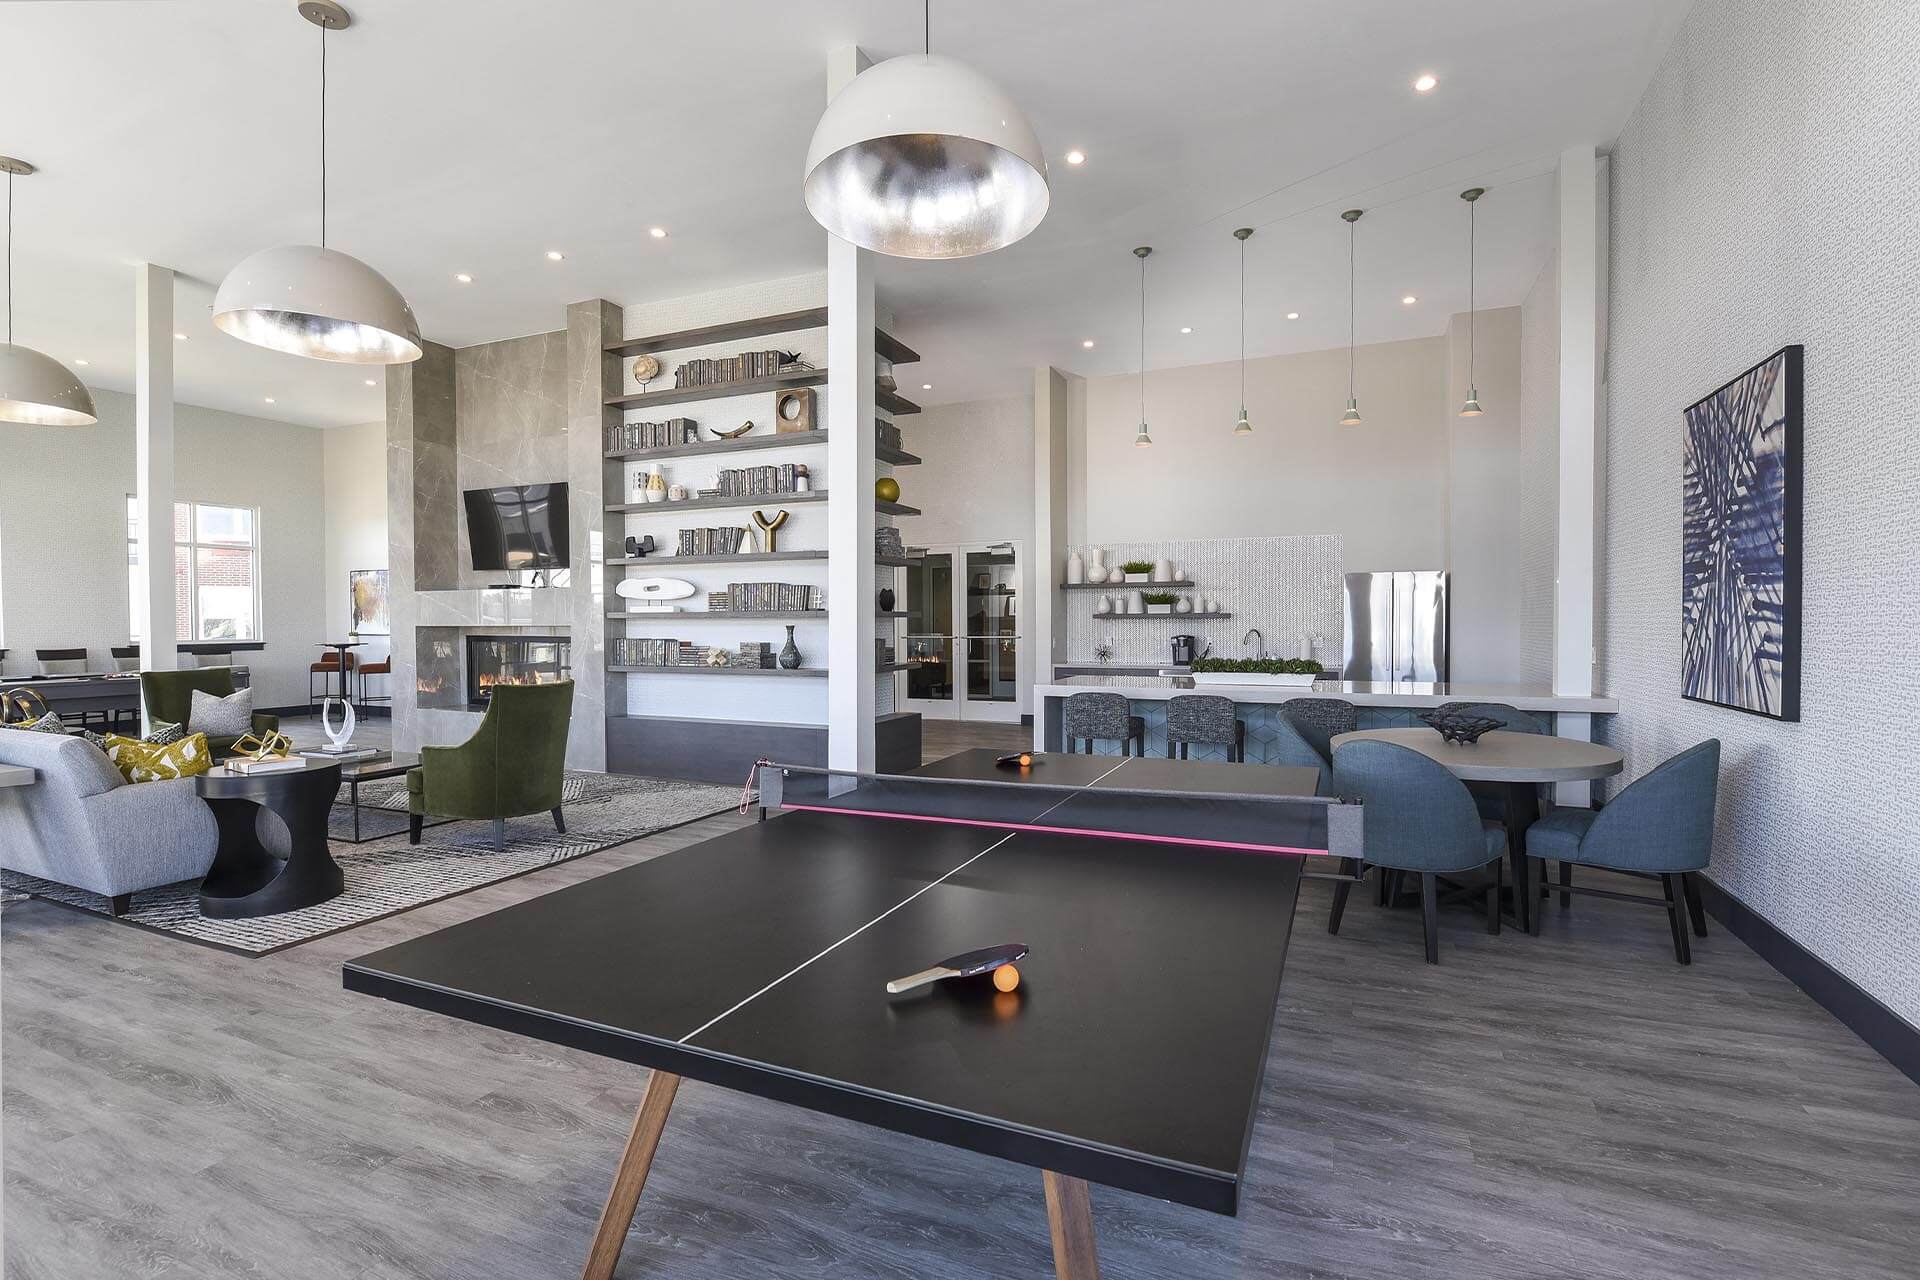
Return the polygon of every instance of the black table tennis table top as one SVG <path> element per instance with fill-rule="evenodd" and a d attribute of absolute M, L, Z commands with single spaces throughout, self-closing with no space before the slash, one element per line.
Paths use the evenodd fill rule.
<path fill-rule="evenodd" d="M 845 813 L 792 812 L 359 958 L 344 966 L 345 988 L 729 1088 L 1216 1212 L 1235 1212 L 1299 885 L 1300 856 L 1074 834 L 918 823 Z M 1047 754 L 1031 771 L 1054 783 L 1128 785 L 1284 796 L 1312 793 L 1312 770 Z M 1001 994 L 985 979 L 958 980 L 891 997 L 883 984 L 957 953 L 1005 941 L 1028 944 L 1019 991 Z M 1005 780 L 990 751 L 971 751 L 926 767 L 924 776 Z"/>

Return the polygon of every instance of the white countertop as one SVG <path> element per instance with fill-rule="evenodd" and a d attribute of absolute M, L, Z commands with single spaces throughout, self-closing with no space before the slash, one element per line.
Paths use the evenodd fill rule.
<path fill-rule="evenodd" d="M 1618 711 L 1617 700 L 1603 696 L 1557 696 L 1545 685 L 1485 683 L 1377 682 L 1323 680 L 1310 687 L 1244 686 L 1210 683 L 1203 687 L 1186 678 L 1098 675 L 1069 677 L 1034 686 L 1035 697 L 1064 697 L 1088 690 L 1111 690 L 1134 700 L 1164 700 L 1193 692 L 1214 694 L 1247 704 L 1276 704 L 1303 697 L 1336 697 L 1359 706 L 1429 708 L 1456 701 L 1499 702 L 1524 711 L 1610 714 Z"/>

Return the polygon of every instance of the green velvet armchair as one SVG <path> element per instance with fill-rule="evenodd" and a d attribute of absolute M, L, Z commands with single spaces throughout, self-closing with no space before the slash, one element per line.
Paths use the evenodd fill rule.
<path fill-rule="evenodd" d="M 227 667 L 210 668 L 141 672 L 140 679 L 143 699 L 149 719 L 178 724 L 184 728 L 189 724 L 192 695 L 196 689 L 221 698 L 235 693 L 233 670 Z M 227 757 L 240 735 L 209 737 L 208 746 L 212 758 L 217 761 Z M 278 731 L 278 716 L 256 712 L 252 717 L 252 731 L 257 734 Z"/>
<path fill-rule="evenodd" d="M 422 747 L 420 766 L 408 772 L 410 843 L 419 843 L 425 817 L 494 821 L 494 847 L 503 849 L 506 818 L 550 811 L 557 831 L 566 832 L 561 806 L 565 755 L 574 689 L 572 680 L 546 684 L 494 686 L 484 719 L 473 736 L 459 747 Z"/>

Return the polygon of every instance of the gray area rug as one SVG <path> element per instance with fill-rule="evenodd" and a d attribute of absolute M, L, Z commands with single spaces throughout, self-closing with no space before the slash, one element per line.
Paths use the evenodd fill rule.
<path fill-rule="evenodd" d="M 563 807 L 569 832 L 560 835 L 546 814 L 507 820 L 505 850 L 495 852 L 490 822 L 452 822 L 427 827 L 418 846 L 406 843 L 404 780 L 363 785 L 361 793 L 363 836 L 385 815 L 390 824 L 398 805 L 398 834 L 355 844 L 336 837 L 330 847 L 345 876 L 345 892 L 326 903 L 277 915 L 235 920 L 208 919 L 199 912 L 197 879 L 135 893 L 130 911 L 120 921 L 241 954 L 260 956 L 734 808 L 741 796 L 737 787 L 571 771 L 564 782 Z M 104 897 L 11 871 L 0 871 L 0 889 L 10 896 L 38 896 L 110 917 Z M 352 827 L 344 790 L 330 817 L 332 835 L 343 838 Z"/>

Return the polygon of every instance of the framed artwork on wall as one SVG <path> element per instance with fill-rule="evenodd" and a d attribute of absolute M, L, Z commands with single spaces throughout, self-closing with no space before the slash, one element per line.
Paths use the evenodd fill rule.
<path fill-rule="evenodd" d="M 389 570 L 385 569 L 350 570 L 350 634 L 354 636 L 390 636 L 389 595 Z"/>
<path fill-rule="evenodd" d="M 1790 345 L 1766 358 L 1685 410 L 1682 467 L 1682 697 L 1786 721 L 1799 720 L 1801 566 L 1802 420 L 1803 346 Z"/>

